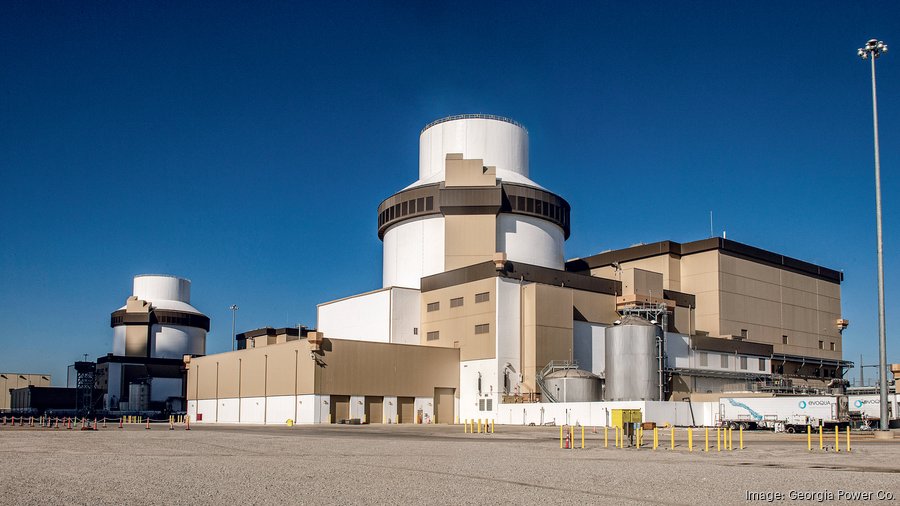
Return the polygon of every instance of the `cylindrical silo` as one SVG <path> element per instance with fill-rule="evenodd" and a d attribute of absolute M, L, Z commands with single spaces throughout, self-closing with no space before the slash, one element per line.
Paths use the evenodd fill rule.
<path fill-rule="evenodd" d="M 659 400 L 659 378 L 658 371 L 657 340 L 663 335 L 660 327 L 642 318 L 635 316 L 624 316 L 619 324 L 607 329 L 605 335 L 605 372 L 606 388 L 605 399 L 611 401 L 640 400 Z"/>

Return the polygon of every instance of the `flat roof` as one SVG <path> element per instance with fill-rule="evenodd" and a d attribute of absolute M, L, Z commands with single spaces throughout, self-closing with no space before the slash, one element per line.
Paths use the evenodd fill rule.
<path fill-rule="evenodd" d="M 581 272 L 600 267 L 608 266 L 615 262 L 627 262 L 662 255 L 684 256 L 708 251 L 717 250 L 724 254 L 807 275 L 831 282 L 839 283 L 844 280 L 842 272 L 762 249 L 723 238 L 716 237 L 685 243 L 680 243 L 673 241 L 664 241 L 605 252 L 584 258 L 573 259 L 566 262 L 566 271 Z"/>

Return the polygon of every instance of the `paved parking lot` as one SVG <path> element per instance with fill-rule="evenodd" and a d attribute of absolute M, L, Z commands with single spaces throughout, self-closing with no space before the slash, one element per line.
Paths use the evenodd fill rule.
<path fill-rule="evenodd" d="M 603 431 L 586 431 L 585 450 L 559 450 L 558 427 L 497 427 L 494 435 L 464 434 L 461 426 L 322 426 L 266 427 L 193 425 L 191 432 L 155 424 L 151 431 L 137 425 L 96 431 L 37 429 L 0 427 L 0 458 L 5 462 L 0 477 L 0 499 L 10 504 L 117 504 L 297 503 L 458 504 L 532 503 L 715 504 L 747 503 L 747 492 L 785 495 L 783 503 L 790 503 L 790 491 L 805 494 L 806 502 L 846 502 L 845 493 L 873 493 L 870 504 L 898 504 L 900 439 L 888 443 L 855 435 L 851 452 L 806 451 L 806 435 L 745 434 L 746 450 L 739 450 L 735 432 L 735 450 L 716 452 L 714 444 L 711 452 L 688 452 L 684 429 L 679 430 L 675 450 L 665 449 L 669 444 L 668 431 L 661 431 L 661 449 L 615 449 L 610 432 L 609 448 L 603 448 Z M 701 430 L 694 441 L 702 446 Z M 576 445 L 580 447 L 580 432 L 576 433 Z"/>

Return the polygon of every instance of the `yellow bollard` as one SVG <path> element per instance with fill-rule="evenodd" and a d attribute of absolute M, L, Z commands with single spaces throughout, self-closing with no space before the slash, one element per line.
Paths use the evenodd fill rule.
<path fill-rule="evenodd" d="M 705 429 L 705 444 L 704 451 L 707 452 L 709 451 L 709 431 L 708 427 L 706 428 Z"/>
<path fill-rule="evenodd" d="M 560 449 L 564 448 L 563 447 L 563 426 L 560 426 L 559 429 L 559 437 Z"/>
<path fill-rule="evenodd" d="M 845 451 L 850 452 L 851 450 L 851 437 L 850 439 L 851 434 L 851 430 L 849 424 L 846 428 L 846 446 L 847 450 Z"/>
<path fill-rule="evenodd" d="M 819 446 L 820 450 L 824 450 L 823 431 L 822 425 L 820 425 L 819 428 Z"/>
<path fill-rule="evenodd" d="M 584 449 L 585 447 L 585 430 L 584 426 L 582 426 L 581 431 L 581 449 Z"/>
<path fill-rule="evenodd" d="M 478 424 L 477 429 L 477 433 L 481 434 L 481 423 L 482 423 L 481 419 L 478 419 L 477 422 Z"/>
<path fill-rule="evenodd" d="M 688 444 L 689 452 L 693 452 L 693 443 L 692 428 L 688 426 Z"/>
<path fill-rule="evenodd" d="M 717 451 L 721 451 L 721 428 L 717 427 L 717 432 L 716 436 L 717 440 Z"/>
<path fill-rule="evenodd" d="M 464 433 L 468 433 L 468 420 L 467 418 L 464 422 Z"/>
<path fill-rule="evenodd" d="M 574 449 L 575 445 L 575 437 L 574 426 L 570 426 L 570 449 Z"/>
<path fill-rule="evenodd" d="M 494 434 L 494 420 L 491 420 L 491 429 L 490 433 L 493 434 Z"/>
<path fill-rule="evenodd" d="M 728 449 L 729 451 L 733 451 L 733 428 L 729 428 L 727 429 L 728 433 Z"/>
<path fill-rule="evenodd" d="M 672 450 L 674 450 L 675 446 L 675 429 L 673 424 L 670 428 L 670 437 L 671 441 L 670 448 Z"/>
<path fill-rule="evenodd" d="M 604 448 L 608 448 L 608 427 L 606 426 L 604 426 Z M 849 432 L 848 434 L 848 442 L 849 440 Z"/>
<path fill-rule="evenodd" d="M 615 447 L 615 448 L 619 448 L 619 429 L 618 427 L 614 427 Z"/>
<path fill-rule="evenodd" d="M 658 447 L 658 428 L 654 427 L 653 432 L 653 450 L 656 450 Z"/>
<path fill-rule="evenodd" d="M 740 427 L 739 431 L 739 449 L 742 450 L 744 449 L 743 438 L 743 427 Z"/>
<path fill-rule="evenodd" d="M 840 452 L 840 442 L 839 438 L 840 434 L 839 433 L 840 431 L 838 426 L 835 426 L 835 450 L 836 452 Z"/>
<path fill-rule="evenodd" d="M 808 444 L 808 451 L 811 451 L 812 447 L 811 428 L 810 424 L 807 426 Z"/>

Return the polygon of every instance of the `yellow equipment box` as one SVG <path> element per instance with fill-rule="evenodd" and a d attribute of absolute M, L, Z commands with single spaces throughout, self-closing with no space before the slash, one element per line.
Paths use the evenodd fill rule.
<path fill-rule="evenodd" d="M 621 428 L 634 423 L 642 423 L 642 415 L 640 409 L 612 409 L 612 426 Z"/>

